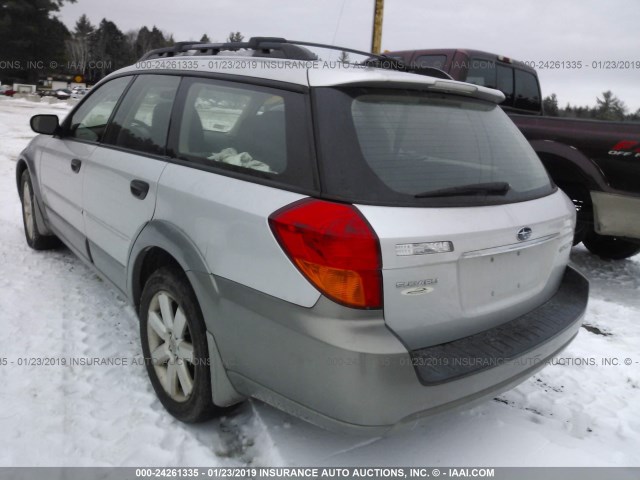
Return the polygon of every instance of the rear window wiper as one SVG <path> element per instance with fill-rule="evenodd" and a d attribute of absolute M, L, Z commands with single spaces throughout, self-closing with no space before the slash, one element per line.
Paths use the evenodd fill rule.
<path fill-rule="evenodd" d="M 487 183 L 481 183 L 464 185 L 440 189 L 423 192 L 413 196 L 416 198 L 444 197 L 455 196 L 489 195 L 505 195 L 511 188 L 508 182 L 489 182 Z"/>

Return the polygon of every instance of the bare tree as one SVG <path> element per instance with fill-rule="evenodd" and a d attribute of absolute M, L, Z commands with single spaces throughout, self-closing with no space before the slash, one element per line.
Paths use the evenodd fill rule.
<path fill-rule="evenodd" d="M 83 14 L 76 23 L 74 32 L 71 38 L 66 41 L 65 45 L 68 58 L 74 66 L 76 71 L 85 75 L 88 63 L 91 59 L 91 38 L 96 29 L 91 24 L 87 16 Z"/>
<path fill-rule="evenodd" d="M 66 50 L 68 58 L 70 62 L 78 73 L 85 74 L 88 63 L 90 60 L 90 50 L 89 43 L 86 39 L 78 38 L 72 38 L 66 41 Z"/>
<path fill-rule="evenodd" d="M 128 47 L 129 51 L 131 51 L 133 55 L 133 57 L 135 57 L 136 47 L 137 42 L 138 32 L 134 30 L 130 30 L 125 33 L 125 40 Z"/>

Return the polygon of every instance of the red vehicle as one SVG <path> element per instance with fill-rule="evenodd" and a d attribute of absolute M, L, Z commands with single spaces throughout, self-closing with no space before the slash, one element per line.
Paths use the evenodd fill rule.
<path fill-rule="evenodd" d="M 578 211 L 575 244 L 582 242 L 593 253 L 607 259 L 623 259 L 640 253 L 640 124 L 636 123 L 575 119 L 544 116 L 538 76 L 535 70 L 524 63 L 491 53 L 464 49 L 429 49 L 389 52 L 385 54 L 415 68 L 437 68 L 447 73 L 454 79 L 501 90 L 506 98 L 501 105 L 528 140 L 544 164 L 555 183 L 572 198 Z"/>
<path fill-rule="evenodd" d="M 11 87 L 7 86 L 0 86 L 0 95 L 3 95 L 13 97 L 13 96 L 16 92 Z"/>

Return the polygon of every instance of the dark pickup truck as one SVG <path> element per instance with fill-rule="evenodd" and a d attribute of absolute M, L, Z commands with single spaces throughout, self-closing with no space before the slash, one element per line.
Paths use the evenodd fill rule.
<path fill-rule="evenodd" d="M 640 252 L 640 123 L 611 122 L 543 116 L 542 102 L 538 77 L 535 70 L 524 63 L 505 57 L 481 51 L 454 49 L 430 49 L 405 51 L 385 52 L 387 56 L 393 57 L 414 68 L 435 68 L 446 72 L 454 79 L 501 90 L 506 98 L 501 105 L 528 140 L 544 164 L 553 180 L 575 203 L 578 213 L 578 221 L 574 243 L 583 243 L 589 251 L 604 258 L 622 260 Z"/>

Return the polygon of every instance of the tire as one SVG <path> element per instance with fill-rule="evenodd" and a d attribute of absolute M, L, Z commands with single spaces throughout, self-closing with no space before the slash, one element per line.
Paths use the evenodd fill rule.
<path fill-rule="evenodd" d="M 214 406 L 212 399 L 210 365 L 205 326 L 202 313 L 194 293 L 184 272 L 176 268 L 162 267 L 151 274 L 143 289 L 140 305 L 140 334 L 147 372 L 153 387 L 161 403 L 169 413 L 179 420 L 188 423 L 203 422 L 228 410 Z"/>
<path fill-rule="evenodd" d="M 35 211 L 36 207 L 36 203 L 29 171 L 25 169 L 21 177 L 21 187 L 20 191 L 21 195 L 23 224 L 25 236 L 28 245 L 35 250 L 47 250 L 59 247 L 61 244 L 58 238 L 53 235 L 43 235 L 39 233 L 36 223 L 36 216 Z"/>
<path fill-rule="evenodd" d="M 593 229 L 593 225 L 586 222 L 578 215 L 575 229 L 573 243 L 573 247 L 583 242 L 589 233 Z"/>
<path fill-rule="evenodd" d="M 600 235 L 592 231 L 584 238 L 583 243 L 590 252 L 604 259 L 613 260 L 619 260 L 628 258 L 640 253 L 640 243 L 630 241 L 613 236 Z"/>
<path fill-rule="evenodd" d="M 573 242 L 573 247 L 584 241 L 589 232 L 593 231 L 593 209 L 589 192 L 587 188 L 579 184 L 560 184 L 558 185 L 572 201 L 576 209 L 576 224 Z"/>

